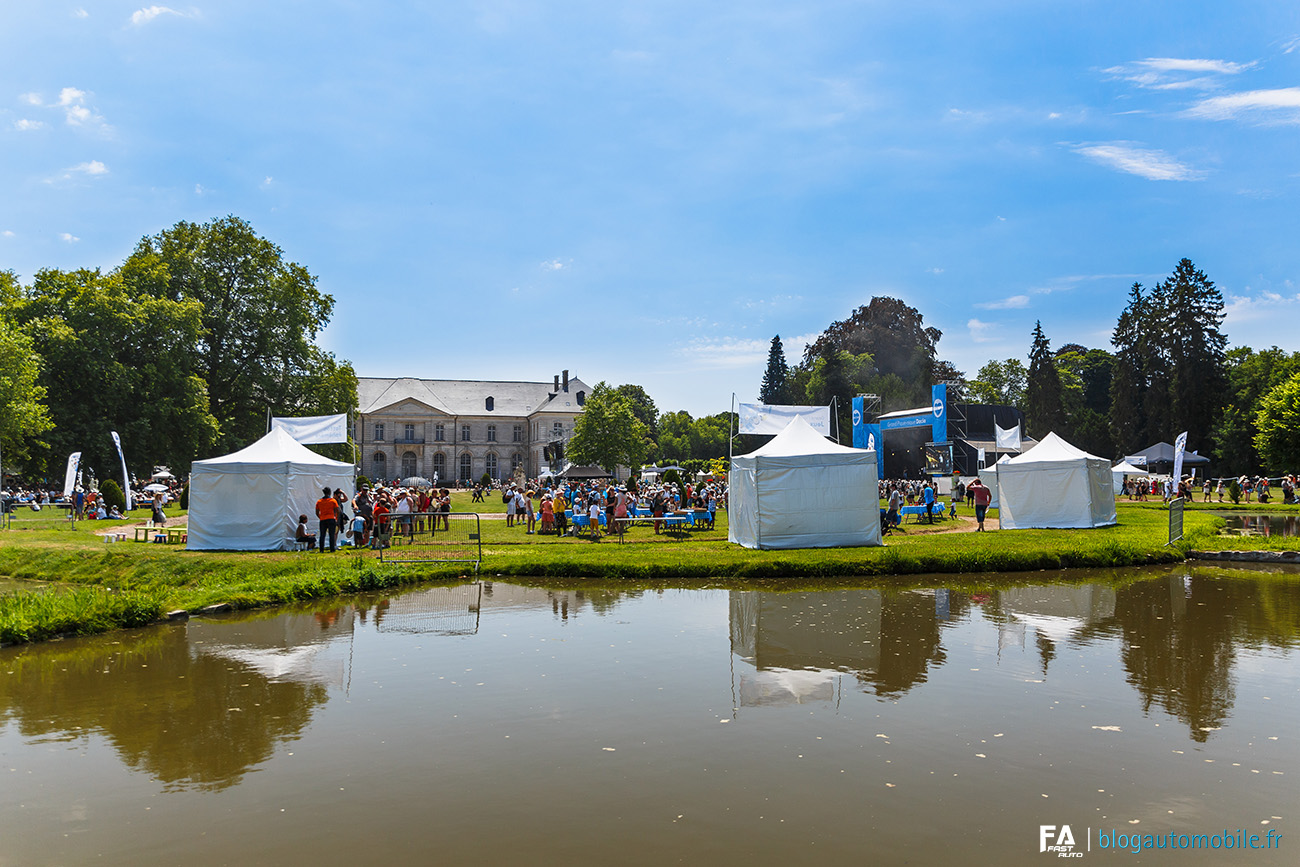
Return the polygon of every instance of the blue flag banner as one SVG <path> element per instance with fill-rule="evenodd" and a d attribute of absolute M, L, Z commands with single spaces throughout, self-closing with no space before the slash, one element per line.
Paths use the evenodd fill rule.
<path fill-rule="evenodd" d="M 947 384 L 937 384 L 932 386 L 932 441 L 937 443 L 948 442 L 947 422 Z"/>

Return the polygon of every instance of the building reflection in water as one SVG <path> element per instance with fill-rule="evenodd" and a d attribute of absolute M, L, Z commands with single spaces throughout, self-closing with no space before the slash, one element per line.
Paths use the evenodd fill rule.
<path fill-rule="evenodd" d="M 735 674 L 736 706 L 762 706 L 833 700 L 845 674 L 878 696 L 896 696 L 925 681 L 929 666 L 942 664 L 946 657 L 940 645 L 939 622 L 952 616 L 953 598 L 930 591 L 857 590 L 837 592 L 780 593 L 736 590 L 729 595 L 729 618 L 732 655 L 742 661 Z"/>

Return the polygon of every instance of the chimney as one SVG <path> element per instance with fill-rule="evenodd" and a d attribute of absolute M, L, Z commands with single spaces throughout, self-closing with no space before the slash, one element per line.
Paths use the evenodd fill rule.
<path fill-rule="evenodd" d="M 563 381 L 562 382 L 563 391 L 567 393 L 569 390 L 569 372 L 567 369 L 562 372 Z"/>
<path fill-rule="evenodd" d="M 553 391 L 558 394 L 560 390 L 560 378 L 558 374 L 554 376 L 554 382 Z"/>

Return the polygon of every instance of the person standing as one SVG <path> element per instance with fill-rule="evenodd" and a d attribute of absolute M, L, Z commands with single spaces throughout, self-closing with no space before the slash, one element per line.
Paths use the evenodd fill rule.
<path fill-rule="evenodd" d="M 925 509 L 927 523 L 934 524 L 933 510 L 935 502 L 935 493 L 931 483 L 928 479 L 924 485 L 922 492 L 922 498 Z"/>
<path fill-rule="evenodd" d="M 316 514 L 319 520 L 319 531 L 317 537 L 318 549 L 319 553 L 324 553 L 325 540 L 328 534 L 330 550 L 333 554 L 337 549 L 337 540 L 339 503 L 333 498 L 331 489 L 327 487 L 323 489 L 323 496 L 316 503 Z"/>
<path fill-rule="evenodd" d="M 973 492 L 975 507 L 975 515 L 977 522 L 977 532 L 983 532 L 986 514 L 991 501 L 992 493 L 991 489 L 984 485 L 977 476 L 971 483 L 967 490 Z"/>

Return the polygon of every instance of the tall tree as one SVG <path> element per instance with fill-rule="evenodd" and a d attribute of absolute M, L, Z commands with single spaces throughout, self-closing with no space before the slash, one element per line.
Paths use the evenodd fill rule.
<path fill-rule="evenodd" d="M 31 337 L 21 329 L 11 317 L 13 306 L 19 299 L 20 288 L 13 272 L 0 272 L 0 461 L 12 467 L 26 461 L 29 441 L 53 427 L 45 403 L 46 391 L 40 382 L 42 364 Z"/>
<path fill-rule="evenodd" d="M 1109 428 L 1109 396 L 1114 360 L 1114 356 L 1104 350 L 1087 348 L 1077 344 L 1069 344 L 1056 352 L 1055 361 L 1062 384 L 1066 428 L 1070 431 L 1077 446 L 1095 455 L 1110 456 L 1115 453 L 1114 441 Z"/>
<path fill-rule="evenodd" d="M 1300 371 L 1300 352 L 1288 353 L 1275 346 L 1258 352 L 1246 347 L 1236 347 L 1226 352 L 1226 371 L 1228 382 L 1224 408 L 1214 431 L 1216 465 L 1214 470 L 1222 476 L 1260 475 L 1265 469 L 1254 443 L 1259 432 L 1256 422 L 1262 397 Z"/>
<path fill-rule="evenodd" d="M 227 450 L 247 444 L 265 432 L 267 413 L 290 414 L 309 408 L 291 405 L 297 378 L 318 375 L 319 354 L 313 339 L 328 322 L 333 309 L 333 298 L 317 290 L 315 277 L 302 266 L 286 260 L 278 246 L 257 235 L 248 223 L 232 215 L 200 225 L 183 221 L 153 237 L 143 238 L 121 270 L 123 278 L 138 291 L 171 301 L 195 301 L 200 305 L 202 332 L 194 351 L 196 368 L 207 385 L 212 412 L 219 424 L 218 449 Z"/>
<path fill-rule="evenodd" d="M 1275 472 L 1293 472 L 1300 463 L 1300 372 L 1271 390 L 1261 399 L 1256 419 L 1258 431 L 1255 442 L 1265 467 Z"/>
<path fill-rule="evenodd" d="M 1067 437 L 1070 433 L 1064 429 L 1063 395 L 1062 384 L 1049 343 L 1038 320 L 1035 326 L 1030 354 L 1027 380 L 1025 413 L 1027 425 L 1037 439 L 1052 431 Z"/>
<path fill-rule="evenodd" d="M 629 399 L 603 381 L 596 385 L 586 400 L 583 414 L 576 419 L 573 435 L 568 444 L 568 456 L 577 463 L 598 465 L 612 473 L 620 465 L 635 467 L 643 462 L 648 446 L 646 427 L 636 418 Z"/>
<path fill-rule="evenodd" d="M 991 360 L 980 368 L 975 379 L 969 383 L 969 393 L 972 400 L 979 403 L 1017 407 L 1024 405 L 1027 382 L 1027 371 L 1023 361 L 1015 357 L 1001 361 Z"/>
<path fill-rule="evenodd" d="M 200 304 L 134 294 L 116 272 L 106 275 L 97 270 L 63 271 L 48 269 L 38 272 L 32 286 L 14 308 L 15 318 L 22 323 L 44 361 L 41 377 L 54 427 L 32 451 L 47 473 L 57 475 L 69 451 L 83 451 L 83 462 L 102 471 L 118 463 L 109 433 L 120 432 L 131 465 L 146 470 L 155 463 L 182 466 L 207 452 L 216 435 L 216 424 L 208 410 L 207 386 L 194 370 L 192 350 L 200 334 Z"/>
<path fill-rule="evenodd" d="M 1120 315 L 1112 335 L 1112 344 L 1116 349 L 1111 381 L 1110 426 L 1119 453 L 1131 453 L 1168 438 L 1168 366 L 1157 337 L 1161 324 L 1160 298 L 1144 294 L 1142 284 L 1134 283 L 1130 290 L 1128 303 Z"/>
<path fill-rule="evenodd" d="M 779 334 L 771 340 L 767 365 L 759 391 L 759 400 L 765 404 L 784 404 L 789 402 L 788 391 L 789 368 Z"/>
<path fill-rule="evenodd" d="M 810 367 L 816 359 L 826 357 L 829 350 L 842 350 L 854 355 L 871 354 L 878 375 L 894 374 L 915 391 L 915 399 L 928 404 L 937 344 L 943 333 L 937 329 L 925 326 L 922 315 L 903 301 L 888 297 L 873 297 L 867 305 L 856 309 L 848 319 L 833 323 L 804 352 L 803 366 Z"/>
<path fill-rule="evenodd" d="M 1188 449 L 1209 448 L 1213 428 L 1221 408 L 1226 384 L 1225 359 L 1226 338 L 1219 329 L 1224 317 L 1222 295 L 1212 282 L 1186 258 L 1182 258 L 1170 276 L 1155 287 L 1161 302 L 1164 327 L 1161 331 L 1169 364 L 1170 434 L 1189 431 Z"/>

